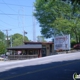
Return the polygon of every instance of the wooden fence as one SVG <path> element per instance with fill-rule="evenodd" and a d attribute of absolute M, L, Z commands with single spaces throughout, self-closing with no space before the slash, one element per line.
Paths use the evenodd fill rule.
<path fill-rule="evenodd" d="M 39 56 L 37 55 L 9 55 L 8 58 L 10 60 L 22 60 L 26 59 L 37 58 Z"/>

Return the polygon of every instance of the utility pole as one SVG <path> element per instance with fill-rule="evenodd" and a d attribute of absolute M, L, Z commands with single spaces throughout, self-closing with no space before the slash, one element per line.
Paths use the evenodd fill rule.
<path fill-rule="evenodd" d="M 11 48 L 12 46 L 12 34 L 11 37 L 11 42 L 10 40 L 11 44 Z"/>
<path fill-rule="evenodd" d="M 35 19 L 33 15 L 32 15 L 32 19 L 33 27 L 33 41 L 36 41 L 36 30 L 35 23 Z M 32 13 L 34 12 L 34 7 L 32 5 Z"/>
<path fill-rule="evenodd" d="M 11 29 L 7 30 L 7 29 L 3 31 L 6 31 L 7 39 L 7 48 L 9 46 L 8 41 L 8 31 L 12 30 Z"/>
<path fill-rule="evenodd" d="M 22 21 L 23 33 L 23 43 L 24 45 L 25 38 L 25 34 L 27 34 L 27 32 L 25 32 L 25 16 L 23 16 L 22 17 Z M 25 15 L 25 9 L 26 8 L 22 7 L 22 11 L 24 15 Z"/>
<path fill-rule="evenodd" d="M 33 16 L 33 41 L 36 41 L 36 34 L 35 25 L 35 21 Z"/>
<path fill-rule="evenodd" d="M 26 33 L 28 32 L 24 31 L 23 35 L 24 39 L 23 37 L 23 42 L 25 42 L 25 34 L 28 34 Z"/>

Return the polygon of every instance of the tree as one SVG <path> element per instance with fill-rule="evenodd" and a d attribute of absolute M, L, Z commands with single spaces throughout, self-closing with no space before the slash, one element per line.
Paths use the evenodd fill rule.
<path fill-rule="evenodd" d="M 37 41 L 40 42 L 46 42 L 46 39 L 45 41 L 44 36 L 37 36 Z"/>
<path fill-rule="evenodd" d="M 60 1 L 61 0 L 54 0 L 56 1 L 52 0 L 48 0 L 48 2 L 45 2 L 45 0 L 40 1 L 42 0 L 36 0 L 35 5 L 34 3 L 35 9 L 34 15 L 39 22 L 40 23 L 41 31 L 42 35 L 47 38 L 49 38 L 53 36 L 54 34 L 55 29 L 57 32 L 56 28 L 52 28 L 54 27 L 50 25 L 56 20 L 56 17 L 66 16 L 64 15 L 68 16 L 71 14 L 69 14 L 71 10 L 69 5 L 65 3 Z"/>
<path fill-rule="evenodd" d="M 63 34 L 71 34 L 71 37 L 75 37 L 77 42 L 80 42 L 80 38 L 79 40 L 80 36 L 79 37 L 80 33 L 80 26 L 79 28 L 80 24 L 80 17 L 79 19 L 80 15 L 79 17 L 80 11 L 79 4 L 77 5 L 76 6 L 74 11 L 74 8 L 71 7 L 73 7 L 73 3 L 76 3 L 75 2 L 74 0 L 73 2 L 72 4 L 65 2 L 69 0 L 47 0 L 47 2 L 44 0 L 40 1 L 42 0 L 36 0 L 35 5 L 34 3 L 35 9 L 34 15 L 39 22 L 40 24 L 41 29 L 41 33 L 47 38 L 51 37 L 55 34 L 60 34 L 60 30 Z M 77 2 L 76 4 L 78 3 L 78 0 Z"/>
<path fill-rule="evenodd" d="M 1 54 L 5 53 L 6 49 L 5 38 L 5 36 L 3 32 L 1 30 L 0 33 L 0 54 Z"/>
<path fill-rule="evenodd" d="M 0 54 L 4 54 L 6 51 L 6 46 L 3 41 L 0 41 Z"/>
<path fill-rule="evenodd" d="M 77 3 L 75 4 L 80 4 L 80 0 L 61 0 L 63 1 L 67 1 L 73 3 L 71 4 Z M 45 0 L 45 2 L 48 2 L 50 0 Z M 55 1 L 57 0 L 52 0 Z"/>
<path fill-rule="evenodd" d="M 72 4 L 76 3 L 74 4 L 80 4 L 80 0 L 71 0 Z"/>
<path fill-rule="evenodd" d="M 72 36 L 70 37 L 76 39 L 76 42 L 79 43 L 80 41 L 80 19 L 76 18 L 74 19 L 76 20 L 72 19 L 68 20 L 63 18 L 58 18 L 54 21 L 53 26 L 56 26 L 54 27 L 58 30 L 59 34 L 61 30 L 64 34 L 70 34 Z"/>
<path fill-rule="evenodd" d="M 5 40 L 5 36 L 3 32 L 1 30 L 0 33 L 0 41 L 4 41 Z"/>
<path fill-rule="evenodd" d="M 29 41 L 27 37 L 25 35 L 24 40 L 23 42 L 23 35 L 22 35 L 18 33 L 17 33 L 13 35 L 12 36 L 13 47 L 14 46 L 22 45 L 24 41 Z"/>

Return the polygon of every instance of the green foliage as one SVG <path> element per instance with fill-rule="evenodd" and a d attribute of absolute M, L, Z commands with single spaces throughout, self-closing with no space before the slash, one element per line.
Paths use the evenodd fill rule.
<path fill-rule="evenodd" d="M 65 15 L 68 16 L 71 14 L 69 12 L 71 11 L 70 6 L 63 2 L 62 2 L 59 0 L 53 1 L 55 0 L 50 0 L 47 2 L 45 2 L 45 0 L 40 1 L 42 0 L 36 0 L 35 5 L 34 3 L 35 9 L 34 17 L 35 16 L 36 17 L 40 24 L 41 29 L 41 33 L 47 38 L 49 38 L 53 36 L 54 34 L 55 28 L 52 28 L 54 27 L 50 24 L 54 24 L 52 23 L 56 20 L 57 16 L 58 18 Z"/>
<path fill-rule="evenodd" d="M 13 35 L 12 38 L 14 40 L 20 37 L 22 37 L 22 35 L 18 33 L 17 33 Z"/>
<path fill-rule="evenodd" d="M 75 17 L 75 21 L 74 19 L 67 20 L 69 19 L 60 18 L 56 18 L 56 19 L 53 24 L 53 28 L 54 27 L 60 32 L 61 31 L 65 34 L 71 34 L 71 36 L 75 36 L 80 34 L 80 19 L 76 18 Z"/>
<path fill-rule="evenodd" d="M 75 2 L 76 4 L 80 4 L 80 0 L 71 0 L 73 5 Z"/>
<path fill-rule="evenodd" d="M 17 33 L 12 36 L 12 40 L 13 44 L 11 45 L 16 46 L 24 44 L 23 43 L 23 35 L 22 35 L 18 33 Z M 25 41 L 29 41 L 27 37 L 25 35 L 24 40 Z"/>
<path fill-rule="evenodd" d="M 46 39 L 45 41 L 44 36 L 37 36 L 37 41 L 40 42 L 46 42 Z"/>
<path fill-rule="evenodd" d="M 43 37 L 49 38 L 57 34 L 60 34 L 61 31 L 63 34 L 70 34 L 72 39 L 72 37 L 77 39 L 75 40 L 78 42 L 80 42 L 80 16 L 79 18 L 80 12 L 80 5 L 76 3 L 80 2 L 77 0 L 76 2 L 72 0 L 73 1 L 72 4 L 70 4 L 66 2 L 63 2 L 67 0 L 62 1 L 64 0 L 46 0 L 48 1 L 42 0 L 43 1 L 39 0 L 36 0 L 35 4 L 34 2 L 35 10 L 34 15 L 39 22 L 40 24 L 41 29 L 41 33 L 45 36 Z M 75 7 L 74 5 L 75 3 Z"/>
<path fill-rule="evenodd" d="M 3 32 L 1 30 L 0 33 L 0 54 L 1 54 L 5 53 L 6 49 L 5 38 L 5 36 Z"/>
<path fill-rule="evenodd" d="M 72 39 L 71 42 L 71 48 L 73 48 L 73 46 L 77 43 L 76 40 Z"/>
<path fill-rule="evenodd" d="M 5 36 L 3 32 L 1 30 L 0 33 L 0 41 L 4 41 L 5 40 Z"/>
<path fill-rule="evenodd" d="M 6 45 L 2 42 L 4 41 L 0 41 L 0 54 L 1 54 L 5 53 L 6 49 Z"/>
<path fill-rule="evenodd" d="M 17 38 L 13 40 L 13 46 L 23 45 L 21 44 L 23 44 L 23 40 L 21 36 L 20 38 Z"/>

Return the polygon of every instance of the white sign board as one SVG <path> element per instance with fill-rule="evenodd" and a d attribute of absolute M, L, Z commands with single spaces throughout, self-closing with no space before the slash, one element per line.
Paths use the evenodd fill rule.
<path fill-rule="evenodd" d="M 70 50 L 70 35 L 65 35 L 63 36 L 58 36 L 54 37 L 54 50 L 60 50 L 58 49 L 63 50 Z"/>

